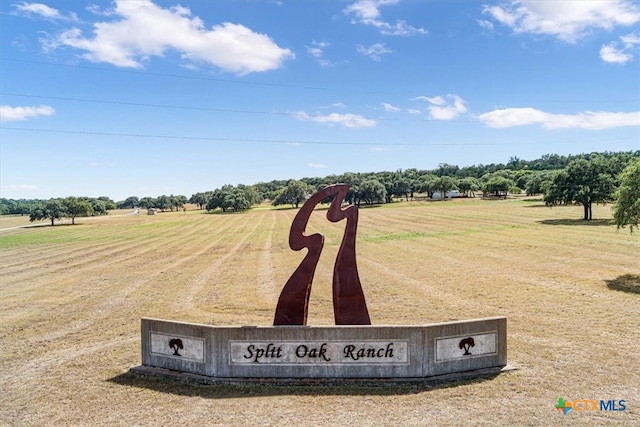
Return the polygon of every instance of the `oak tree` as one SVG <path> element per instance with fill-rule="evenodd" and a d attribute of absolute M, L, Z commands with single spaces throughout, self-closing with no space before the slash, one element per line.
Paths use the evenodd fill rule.
<path fill-rule="evenodd" d="M 545 203 L 549 206 L 575 204 L 581 204 L 583 208 L 583 220 L 592 220 L 592 203 L 606 203 L 612 201 L 615 184 L 607 160 L 601 157 L 597 157 L 589 160 L 583 159 L 577 159 L 570 162 L 565 169 L 556 174 L 544 197 Z"/>
<path fill-rule="evenodd" d="M 615 222 L 618 228 L 622 228 L 628 225 L 632 234 L 635 228 L 638 228 L 640 220 L 640 159 L 630 163 L 623 171 L 620 176 L 620 186 L 615 193 L 616 204 L 614 205 L 613 214 Z"/>
<path fill-rule="evenodd" d="M 55 220 L 66 216 L 66 210 L 64 205 L 61 200 L 57 199 L 51 199 L 35 206 L 32 210 L 30 214 L 30 221 L 33 222 L 39 220 L 47 219 L 51 220 L 51 225 L 53 226 Z"/>

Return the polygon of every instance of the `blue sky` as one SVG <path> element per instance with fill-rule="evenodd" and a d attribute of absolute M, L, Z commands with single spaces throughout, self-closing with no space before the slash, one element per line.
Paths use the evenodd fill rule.
<path fill-rule="evenodd" d="M 529 161 L 551 152 L 564 155 L 596 151 L 640 150 L 640 4 L 634 1 L 454 0 L 215 0 L 48 1 L 41 3 L 5 0 L 0 3 L 0 186 L 4 198 L 42 198 L 74 196 L 107 196 L 119 201 L 129 196 L 187 195 L 234 184 L 355 172 L 435 168 L 440 163 L 467 165 L 507 162 L 513 155 Z"/>

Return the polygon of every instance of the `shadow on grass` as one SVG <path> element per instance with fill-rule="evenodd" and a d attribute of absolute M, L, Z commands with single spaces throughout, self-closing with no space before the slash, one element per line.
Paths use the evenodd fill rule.
<path fill-rule="evenodd" d="M 127 372 L 107 380 L 113 383 L 124 386 L 142 388 L 159 392 L 185 396 L 197 396 L 202 398 L 215 399 L 296 395 L 297 396 L 315 396 L 319 395 L 330 396 L 401 395 L 415 394 L 431 390 L 443 389 L 489 381 L 497 377 L 499 373 L 486 374 L 478 377 L 453 381 L 432 381 L 421 383 L 403 384 L 399 383 L 373 384 L 375 380 L 370 381 L 371 386 L 362 382 L 356 383 L 347 379 L 342 384 L 337 380 L 329 385 L 311 381 L 305 384 L 295 385 L 279 385 L 275 383 L 234 384 L 204 384 L 188 380 L 142 375 L 131 372 Z"/>
<path fill-rule="evenodd" d="M 630 274 L 626 274 L 618 277 L 614 279 L 609 280 L 605 280 L 609 289 L 631 293 L 640 294 L 640 275 Z"/>
<path fill-rule="evenodd" d="M 229 211 L 225 212 L 215 209 L 217 210 L 212 210 L 203 212 L 204 214 L 209 215 L 238 215 L 243 214 L 249 211 L 250 210 L 240 211 Z"/>
<path fill-rule="evenodd" d="M 590 220 L 576 219 L 549 219 L 545 220 L 535 221 L 544 225 L 568 225 L 572 226 L 576 225 L 585 226 L 610 226 L 614 224 L 613 220 L 607 219 L 594 219 Z"/>
<path fill-rule="evenodd" d="M 86 224 L 82 222 L 80 222 L 73 224 L 71 222 L 57 223 L 56 224 L 52 226 L 50 222 L 45 222 L 47 223 L 42 222 L 44 223 L 27 224 L 11 227 L 7 227 L 7 229 L 12 228 L 50 228 L 52 227 L 57 228 L 71 226 L 75 227 L 76 226 L 81 226 Z"/>

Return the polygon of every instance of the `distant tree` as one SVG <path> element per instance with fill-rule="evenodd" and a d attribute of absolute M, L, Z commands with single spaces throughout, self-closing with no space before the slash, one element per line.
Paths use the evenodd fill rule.
<path fill-rule="evenodd" d="M 601 157 L 597 157 L 591 160 L 587 160 L 582 158 L 571 161 L 565 169 L 557 173 L 544 197 L 545 202 L 548 206 L 574 204 L 582 204 L 584 213 L 583 220 L 592 220 L 592 203 L 606 203 L 612 200 L 615 187 L 614 179 L 610 172 L 607 160 Z"/>
<path fill-rule="evenodd" d="M 356 203 L 359 207 L 361 202 L 364 202 L 366 204 L 370 204 L 381 203 L 385 201 L 386 197 L 386 190 L 384 186 L 380 181 L 373 179 L 368 179 L 362 181 L 358 189 L 358 193 L 356 195 Z"/>
<path fill-rule="evenodd" d="M 402 174 L 403 179 L 407 181 L 408 185 L 409 195 L 410 200 L 413 200 L 415 191 L 417 191 L 418 182 L 422 172 L 414 168 L 410 168 L 405 170 Z"/>
<path fill-rule="evenodd" d="M 139 206 L 139 198 L 135 196 L 131 196 L 126 199 L 126 200 L 118 202 L 117 204 L 117 208 L 122 209 L 131 209 Z"/>
<path fill-rule="evenodd" d="M 89 199 L 89 203 L 91 204 L 92 210 L 92 216 L 106 215 L 108 214 L 107 207 L 105 201 L 97 199 Z"/>
<path fill-rule="evenodd" d="M 233 185 L 225 185 L 220 188 L 215 190 L 214 190 L 207 204 L 207 210 L 210 211 L 220 208 L 224 213 L 228 209 L 229 203 L 225 201 L 234 189 Z"/>
<path fill-rule="evenodd" d="M 613 215 L 618 229 L 628 225 L 632 234 L 634 229 L 639 227 L 640 217 L 640 159 L 632 162 L 624 169 L 620 176 L 620 186 L 614 194 L 616 201 L 613 210 Z"/>
<path fill-rule="evenodd" d="M 52 227 L 54 225 L 54 221 L 63 217 L 66 216 L 66 211 L 64 205 L 60 199 L 51 199 L 35 206 L 34 207 L 30 214 L 30 221 L 33 222 L 37 220 L 50 219 Z"/>
<path fill-rule="evenodd" d="M 449 192 L 457 189 L 457 180 L 449 176 L 441 176 L 435 180 L 434 186 L 435 190 L 440 192 L 442 200 L 445 200 Z"/>
<path fill-rule="evenodd" d="M 525 189 L 525 187 L 526 183 L 531 176 L 536 172 L 531 170 L 526 169 L 522 169 L 520 170 L 516 170 L 511 178 L 515 181 L 515 186 L 519 188 L 521 190 Z"/>
<path fill-rule="evenodd" d="M 429 198 L 433 198 L 433 195 L 436 190 L 436 183 L 438 179 L 437 175 L 431 174 L 426 174 L 421 176 L 417 184 L 417 191 L 422 193 L 426 193 Z"/>
<path fill-rule="evenodd" d="M 203 192 L 196 193 L 189 198 L 189 203 L 195 204 L 198 205 L 198 206 L 200 210 L 204 209 L 207 205 L 213 194 L 212 190 L 211 191 Z"/>
<path fill-rule="evenodd" d="M 263 198 L 262 196 L 255 186 L 250 186 L 239 184 L 237 187 L 242 193 L 245 199 L 252 205 L 258 204 L 262 202 Z"/>
<path fill-rule="evenodd" d="M 108 197 L 104 196 L 101 196 L 96 199 L 103 202 L 106 210 L 112 210 L 117 209 L 117 205 L 116 204 L 113 200 Z"/>
<path fill-rule="evenodd" d="M 386 203 L 391 203 L 394 195 L 395 184 L 394 179 L 394 173 L 386 172 L 383 172 L 376 174 L 376 179 L 385 187 L 385 191 L 386 195 L 385 200 Z"/>
<path fill-rule="evenodd" d="M 138 207 L 145 209 L 155 208 L 156 206 L 156 199 L 151 197 L 143 197 L 138 201 L 137 206 Z"/>
<path fill-rule="evenodd" d="M 358 194 L 360 185 L 363 179 L 362 174 L 352 173 L 346 173 L 339 176 L 332 176 L 331 180 L 327 180 L 326 184 L 331 184 L 340 183 L 349 184 L 350 186 L 345 197 L 345 202 L 349 204 L 355 204 L 357 200 L 357 194 Z"/>
<path fill-rule="evenodd" d="M 519 170 L 523 168 L 525 166 L 525 162 L 523 160 L 516 156 L 512 156 L 509 161 L 506 165 L 507 170 L 508 169 L 515 170 Z"/>
<path fill-rule="evenodd" d="M 459 166 L 455 165 L 451 165 L 447 163 L 440 163 L 438 166 L 436 173 L 438 177 L 449 176 L 456 176 L 457 174 L 460 170 Z"/>
<path fill-rule="evenodd" d="M 230 211 L 237 212 L 243 212 L 251 207 L 251 203 L 246 198 L 243 189 L 235 187 L 231 185 L 227 185 L 215 190 L 213 193 L 207 205 L 207 210 L 210 211 L 219 208 L 225 213 Z"/>
<path fill-rule="evenodd" d="M 296 180 L 290 180 L 286 187 L 280 192 L 272 202 L 273 205 L 276 206 L 286 204 L 290 204 L 294 207 L 298 207 L 300 202 L 304 201 L 308 197 L 310 190 L 308 186 L 304 183 L 300 181 Z"/>
<path fill-rule="evenodd" d="M 524 186 L 525 191 L 528 196 L 539 194 L 544 194 L 548 190 L 550 186 L 553 181 L 554 175 L 554 171 L 536 171 L 529 175 L 528 176 Z"/>
<path fill-rule="evenodd" d="M 172 212 L 175 208 L 175 211 L 178 211 L 184 207 L 184 205 L 188 203 L 188 199 L 183 195 L 179 195 L 175 196 L 172 194 L 168 197 L 169 203 L 169 207 Z"/>
<path fill-rule="evenodd" d="M 0 214 L 5 215 L 29 215 L 34 208 L 42 203 L 42 200 L 32 199 L 22 199 L 16 200 L 10 199 L 0 198 Z"/>
<path fill-rule="evenodd" d="M 268 182 L 260 182 L 254 185 L 255 189 L 259 194 L 261 200 L 267 199 L 273 201 L 278 193 L 286 186 L 287 182 L 279 180 L 275 180 Z"/>
<path fill-rule="evenodd" d="M 515 182 L 511 179 L 498 175 L 494 175 L 487 180 L 482 186 L 482 190 L 484 194 L 492 194 L 497 197 L 502 197 L 506 198 L 510 188 L 515 187 Z"/>
<path fill-rule="evenodd" d="M 385 187 L 387 195 L 387 202 L 391 202 L 391 196 L 404 197 L 407 201 L 411 195 L 412 198 L 412 181 L 410 177 L 406 174 L 401 171 L 397 171 L 392 175 L 391 180 L 392 184 L 390 188 Z"/>
<path fill-rule="evenodd" d="M 225 198 L 232 190 L 232 185 L 225 185 L 220 188 L 216 188 L 213 192 L 211 197 L 207 205 L 207 210 L 211 211 L 219 208 L 223 210 L 223 212 L 226 211 L 226 206 L 224 202 Z"/>
<path fill-rule="evenodd" d="M 477 178 L 471 177 L 467 177 L 462 179 L 458 183 L 458 189 L 463 192 L 463 197 L 475 197 L 475 192 L 481 189 L 480 183 Z"/>
<path fill-rule="evenodd" d="M 93 209 L 91 204 L 88 200 L 80 198 L 74 197 L 68 197 L 62 200 L 66 213 L 63 215 L 71 218 L 73 224 L 75 224 L 75 218 L 78 216 L 91 216 L 93 213 Z"/>
<path fill-rule="evenodd" d="M 172 201 L 169 196 L 165 195 L 161 195 L 156 198 L 154 203 L 152 207 L 159 209 L 163 212 L 167 210 L 172 210 L 173 205 Z"/>
<path fill-rule="evenodd" d="M 10 199 L 0 198 L 0 215 L 15 214 L 17 203 L 15 200 Z"/>
<path fill-rule="evenodd" d="M 240 188 L 234 188 L 225 194 L 222 204 L 223 211 L 243 212 L 247 210 L 251 207 L 251 203 L 246 197 L 244 191 Z"/>

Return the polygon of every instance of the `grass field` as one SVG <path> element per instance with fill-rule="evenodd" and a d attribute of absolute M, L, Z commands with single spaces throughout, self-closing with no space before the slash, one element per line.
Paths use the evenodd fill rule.
<path fill-rule="evenodd" d="M 296 210 L 257 209 L 243 214 L 213 215 L 197 211 L 75 220 L 77 224 L 14 229 L 24 218 L 3 218 L 0 223 L 0 425 L 457 425 L 640 425 L 640 260 L 640 235 L 614 229 L 609 206 L 594 207 L 594 221 L 582 222 L 580 207 L 545 208 L 539 201 L 520 199 L 493 201 L 476 199 L 441 202 L 404 202 L 360 210 L 357 244 L 360 275 L 373 324 L 416 324 L 505 315 L 508 319 L 508 359 L 518 370 L 492 378 L 431 386 L 377 387 L 260 387 L 202 386 L 134 376 L 127 369 L 140 363 L 140 317 L 152 317 L 217 325 L 270 325 L 280 290 L 304 254 L 288 249 L 288 231 Z M 344 224 L 331 224 L 318 212 L 313 215 L 307 232 L 322 232 L 327 237 L 311 295 L 309 325 L 332 325 L 331 275 Z M 625 412 L 558 412 L 553 408 L 559 396 L 567 400 L 587 399 L 626 400 Z"/>

